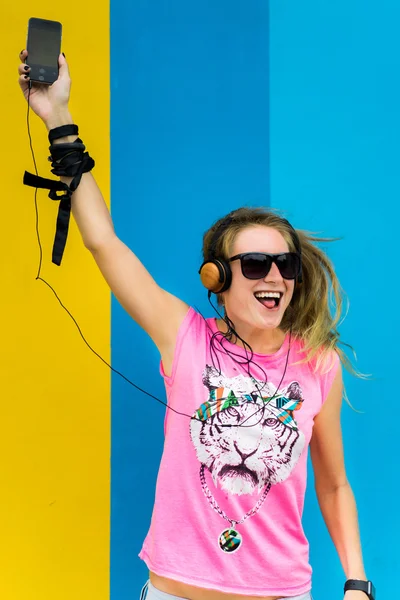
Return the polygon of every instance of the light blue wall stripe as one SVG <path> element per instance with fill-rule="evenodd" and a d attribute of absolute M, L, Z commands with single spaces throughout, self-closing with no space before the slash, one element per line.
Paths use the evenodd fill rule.
<path fill-rule="evenodd" d="M 268 4 L 263 0 L 246 4 L 239 0 L 216 0 L 212 3 L 177 1 L 173 3 L 159 0 L 128 2 L 113 0 L 111 4 L 111 117 L 112 213 L 118 234 L 127 242 L 162 286 L 209 314 L 205 291 L 201 288 L 198 277 L 202 234 L 216 218 L 243 204 L 267 204 L 269 200 Z M 157 470 L 163 443 L 163 407 L 112 376 L 112 489 L 111 600 L 136 599 L 147 572 L 137 557 L 149 524 Z M 164 399 L 163 385 L 158 375 L 158 355 L 151 343 L 114 301 L 112 308 L 112 364 L 143 387 Z"/>
<path fill-rule="evenodd" d="M 341 328 L 343 338 L 357 349 L 359 369 L 374 375 L 374 380 L 368 383 L 346 377 L 351 403 L 367 414 L 359 415 L 346 406 L 343 410 L 343 427 L 348 475 L 358 503 L 367 575 L 376 583 L 379 598 L 389 598 L 396 593 L 392 577 L 400 568 L 398 545 L 400 522 L 398 506 L 397 415 L 393 405 L 393 383 L 397 370 L 398 298 L 397 251 L 400 184 L 398 142 L 400 135 L 400 87 L 398 74 L 400 65 L 399 4 L 391 0 L 381 2 L 363 1 L 324 3 L 314 0 L 298 2 L 271 2 L 270 86 L 271 122 L 271 204 L 286 209 L 296 226 L 334 236 L 343 236 L 343 240 L 331 246 L 325 244 L 351 302 L 349 316 Z M 336 600 L 342 597 L 343 571 L 318 509 L 312 489 L 311 476 L 305 514 L 305 528 L 311 543 L 311 558 L 314 569 L 314 597 L 318 600 Z"/>

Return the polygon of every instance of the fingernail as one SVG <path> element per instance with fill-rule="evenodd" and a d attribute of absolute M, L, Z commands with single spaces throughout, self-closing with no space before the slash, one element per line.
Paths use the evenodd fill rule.
<path fill-rule="evenodd" d="M 28 79 L 28 75 L 24 75 L 24 79 Z"/>
<path fill-rule="evenodd" d="M 23 48 L 20 53 L 21 55 L 24 51 L 24 50 Z"/>
<path fill-rule="evenodd" d="M 29 66 L 27 64 L 25 67 L 24 65 L 24 70 L 27 71 L 29 70 Z"/>
<path fill-rule="evenodd" d="M 66 59 L 65 54 L 63 51 L 62 54 L 64 57 L 64 59 L 65 57 Z"/>

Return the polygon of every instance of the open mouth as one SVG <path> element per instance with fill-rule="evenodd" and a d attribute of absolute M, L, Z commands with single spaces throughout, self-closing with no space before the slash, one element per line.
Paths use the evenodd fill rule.
<path fill-rule="evenodd" d="M 257 300 L 264 306 L 269 309 L 274 309 L 279 307 L 280 303 L 283 293 L 281 292 L 256 292 L 254 295 Z"/>

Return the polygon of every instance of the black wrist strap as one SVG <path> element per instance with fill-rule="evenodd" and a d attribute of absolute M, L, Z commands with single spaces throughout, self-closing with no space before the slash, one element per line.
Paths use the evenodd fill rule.
<path fill-rule="evenodd" d="M 57 219 L 56 231 L 54 240 L 52 256 L 52 262 L 59 266 L 61 263 L 66 243 L 69 227 L 71 207 L 71 198 L 72 192 L 67 184 L 60 181 L 40 177 L 25 171 L 23 182 L 24 184 L 35 188 L 44 189 L 49 189 L 50 191 L 48 195 L 51 199 L 60 201 L 59 209 Z M 60 197 L 57 192 L 64 192 Z"/>
<path fill-rule="evenodd" d="M 82 140 L 78 138 L 75 143 L 55 144 L 50 147 L 51 155 L 48 159 L 52 161 L 52 173 L 59 176 L 73 177 L 69 185 L 60 181 L 43 178 L 25 171 L 23 182 L 26 185 L 37 188 L 50 190 L 48 195 L 52 200 L 60 201 L 52 255 L 52 262 L 59 266 L 61 263 L 67 239 L 69 227 L 71 208 L 71 198 L 73 193 L 77 188 L 80 183 L 83 173 L 91 171 L 95 165 L 94 161 L 85 150 Z M 65 128 L 75 127 L 77 132 L 77 125 L 57 128 L 60 137 L 67 135 L 71 135 L 71 129 L 67 130 Z M 58 192 L 64 192 L 58 196 Z"/>
<path fill-rule="evenodd" d="M 51 145 L 54 140 L 64 137 L 70 136 L 79 134 L 78 126 L 74 124 L 67 124 L 69 125 L 64 125 L 53 129 L 49 131 L 48 138 Z"/>
<path fill-rule="evenodd" d="M 375 589 L 371 581 L 366 581 L 354 579 L 350 579 L 345 582 L 344 588 L 344 593 L 351 590 L 363 591 L 370 600 L 375 600 Z"/>

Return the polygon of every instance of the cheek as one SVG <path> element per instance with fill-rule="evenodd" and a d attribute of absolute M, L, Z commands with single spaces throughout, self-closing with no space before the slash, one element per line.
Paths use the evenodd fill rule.
<path fill-rule="evenodd" d="M 287 307 L 290 303 L 293 297 L 295 285 L 294 281 L 289 281 L 287 282 L 286 299 L 286 305 Z"/>
<path fill-rule="evenodd" d="M 247 302 L 252 295 L 252 286 L 255 283 L 242 277 L 241 274 L 237 274 L 233 273 L 232 282 L 230 287 L 223 295 L 225 304 L 232 306 L 241 306 Z"/>

